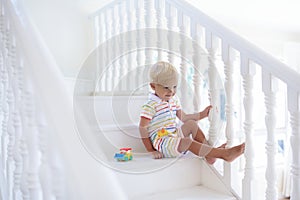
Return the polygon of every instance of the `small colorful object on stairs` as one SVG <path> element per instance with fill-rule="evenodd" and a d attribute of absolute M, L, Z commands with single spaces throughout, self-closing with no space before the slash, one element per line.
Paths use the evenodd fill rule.
<path fill-rule="evenodd" d="M 118 161 L 128 161 L 132 160 L 133 156 L 132 158 L 132 148 L 120 148 L 120 152 L 115 154 L 114 158 Z"/>

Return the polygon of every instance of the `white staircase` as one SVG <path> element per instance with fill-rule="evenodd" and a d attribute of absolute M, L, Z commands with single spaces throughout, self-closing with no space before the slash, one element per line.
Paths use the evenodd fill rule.
<path fill-rule="evenodd" d="M 295 200 L 300 199 L 300 161 L 299 157 L 300 127 L 300 75 L 272 57 L 238 36 L 182 0 L 116 0 L 99 10 L 91 16 L 95 30 L 95 49 L 84 64 L 76 80 L 73 99 L 64 86 L 63 78 L 55 62 L 34 26 L 26 15 L 19 1 L 1 0 L 0 27 L 1 113 L 0 192 L 2 199 L 75 199 L 246 199 L 277 199 L 279 195 L 275 184 L 277 180 L 275 167 L 277 119 L 279 115 L 275 112 L 277 95 L 282 93 L 287 105 L 282 105 L 286 114 L 285 120 L 289 122 L 285 129 L 291 142 L 291 170 L 288 174 L 291 178 L 291 199 Z M 181 158 L 154 160 L 147 155 L 140 140 L 137 126 L 140 106 L 145 100 L 148 90 L 147 67 L 158 60 L 165 60 L 174 64 L 180 72 L 181 78 L 178 94 L 182 100 L 183 108 L 188 112 L 196 112 L 209 103 L 215 107 L 209 120 L 200 124 L 207 132 L 210 142 L 216 144 L 222 140 L 227 141 L 228 147 L 245 139 L 246 145 L 245 156 L 232 163 L 219 163 L 220 165 L 210 166 L 203 160 L 188 153 Z M 257 180 L 264 177 L 255 177 L 255 160 L 254 149 L 257 144 L 254 137 L 255 125 L 253 111 L 267 117 L 264 126 L 266 141 L 265 194 L 257 196 L 256 190 Z M 134 160 L 127 162 L 116 162 L 113 157 L 120 147 L 131 146 L 134 150 Z M 263 92 L 263 98 L 256 96 L 254 91 Z M 265 101 L 264 109 L 258 106 L 257 102 Z M 285 88 L 279 93 L 277 88 Z"/>
<path fill-rule="evenodd" d="M 92 97 L 82 96 L 76 99 L 78 107 L 82 108 L 84 118 L 87 120 L 91 127 L 95 127 L 93 133 L 88 137 L 93 137 L 97 142 L 99 146 L 104 147 L 105 158 L 102 157 L 100 152 L 95 151 L 91 148 L 93 145 L 90 140 L 85 140 L 87 133 L 83 132 L 79 129 L 82 143 L 89 149 L 91 154 L 104 165 L 116 172 L 117 178 L 123 190 L 127 194 L 129 199 L 191 199 L 195 198 L 212 199 L 239 199 L 236 193 L 226 186 L 222 179 L 218 176 L 214 167 L 208 165 L 205 160 L 188 153 L 179 158 L 170 158 L 155 160 L 146 152 L 139 135 L 137 123 L 139 118 L 139 112 L 142 105 L 146 100 L 147 96 L 113 96 L 113 101 L 111 97 L 103 96 Z M 115 152 L 118 152 L 121 147 L 133 147 L 133 160 L 126 162 L 117 162 L 113 157 Z M 114 108 L 116 112 L 109 112 L 105 109 L 110 109 L 112 102 L 116 103 Z M 109 113 L 106 116 L 102 113 Z"/>

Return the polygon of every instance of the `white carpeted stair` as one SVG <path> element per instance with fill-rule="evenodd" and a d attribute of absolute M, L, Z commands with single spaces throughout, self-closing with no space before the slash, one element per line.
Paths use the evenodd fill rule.
<path fill-rule="evenodd" d="M 204 186 L 196 186 L 185 189 L 175 190 L 158 193 L 145 196 L 135 197 L 137 198 L 132 198 L 132 200 L 141 200 L 139 199 L 148 200 L 235 200 L 236 198 L 229 195 L 223 194 L 217 191 L 208 188 Z"/>
<path fill-rule="evenodd" d="M 152 159 L 151 155 L 146 154 L 138 132 L 137 121 L 139 118 L 139 113 L 140 107 L 146 98 L 136 97 L 127 98 L 115 96 L 113 100 L 107 97 L 97 97 L 93 99 L 89 97 L 79 99 L 84 111 L 88 113 L 95 113 L 97 120 L 89 115 L 84 117 L 88 120 L 91 126 L 96 128 L 93 133 L 85 132 L 81 139 L 84 141 L 84 137 L 92 139 L 96 143 L 95 147 L 101 147 L 103 152 L 98 152 L 97 148 L 92 149 L 92 145 L 88 144 L 89 149 L 95 156 L 104 152 L 106 159 L 101 160 L 104 164 L 113 170 L 122 188 L 128 199 L 132 200 L 147 199 L 159 200 L 174 199 L 200 199 L 211 200 L 218 199 L 222 200 L 233 199 L 237 199 L 232 192 L 231 188 L 226 187 L 217 174 L 213 167 L 209 166 L 204 159 L 198 157 L 190 153 L 188 153 L 179 158 Z M 133 147 L 133 160 L 126 162 L 118 162 L 112 158 L 120 147 Z M 112 105 L 116 111 L 117 114 L 120 109 L 123 116 L 107 114 Z"/>

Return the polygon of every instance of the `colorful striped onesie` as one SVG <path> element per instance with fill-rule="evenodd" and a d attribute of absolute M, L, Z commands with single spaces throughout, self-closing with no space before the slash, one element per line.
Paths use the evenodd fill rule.
<path fill-rule="evenodd" d="M 176 157 L 180 155 L 177 149 L 181 138 L 180 133 L 177 126 L 176 119 L 176 111 L 182 109 L 178 98 L 175 95 L 169 102 L 163 101 L 157 96 L 151 93 L 149 96 L 149 100 L 142 106 L 142 110 L 140 116 L 151 120 L 148 129 L 149 135 L 153 146 L 156 150 L 161 152 L 166 157 Z M 162 130 L 163 129 L 171 133 L 167 135 L 162 137 L 158 136 L 158 131 Z"/>

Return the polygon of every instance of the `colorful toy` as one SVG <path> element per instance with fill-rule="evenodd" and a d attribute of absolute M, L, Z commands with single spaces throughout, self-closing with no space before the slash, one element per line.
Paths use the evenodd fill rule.
<path fill-rule="evenodd" d="M 170 134 L 171 133 L 163 128 L 159 131 L 158 132 L 157 134 L 159 138 L 160 137 L 166 136 Z"/>
<path fill-rule="evenodd" d="M 132 158 L 132 151 L 131 153 L 132 148 L 121 148 L 119 153 L 116 153 L 114 157 L 117 161 L 127 161 L 132 160 L 133 156 Z"/>

